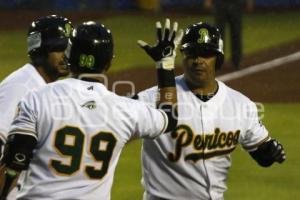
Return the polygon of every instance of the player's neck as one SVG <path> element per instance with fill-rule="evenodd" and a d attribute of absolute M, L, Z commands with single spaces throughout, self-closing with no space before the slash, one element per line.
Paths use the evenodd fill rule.
<path fill-rule="evenodd" d="M 54 76 L 50 76 L 45 70 L 43 67 L 39 66 L 35 66 L 36 69 L 40 75 L 45 81 L 46 83 L 50 83 L 55 81 L 55 79 L 56 81 L 58 77 Z"/>
<path fill-rule="evenodd" d="M 187 82 L 187 84 L 189 88 L 195 95 L 199 95 L 204 96 L 214 94 L 218 89 L 218 84 L 216 80 L 213 80 L 211 81 L 199 84 L 191 84 Z"/>

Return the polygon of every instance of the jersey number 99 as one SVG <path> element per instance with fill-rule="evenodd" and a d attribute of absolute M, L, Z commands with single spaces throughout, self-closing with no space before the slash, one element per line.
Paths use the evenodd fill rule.
<path fill-rule="evenodd" d="M 82 157 L 84 151 L 85 141 L 85 135 L 79 128 L 70 126 L 66 126 L 56 132 L 54 143 L 54 147 L 56 151 L 61 157 L 65 157 L 69 158 L 69 163 L 65 163 L 61 160 L 51 159 L 50 164 L 57 174 L 70 176 L 79 171 L 81 167 Z M 88 178 L 95 179 L 102 179 L 108 171 L 109 164 L 117 141 L 115 137 L 112 133 L 108 132 L 99 132 L 91 137 L 89 146 L 88 151 L 91 156 L 96 163 L 98 163 L 98 168 L 96 165 L 88 164 L 84 166 L 85 173 Z"/>

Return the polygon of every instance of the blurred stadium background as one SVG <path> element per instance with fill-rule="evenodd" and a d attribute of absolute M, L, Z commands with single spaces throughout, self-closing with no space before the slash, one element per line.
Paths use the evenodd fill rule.
<path fill-rule="evenodd" d="M 181 28 L 199 21 L 213 22 L 212 14 L 203 8 L 203 0 L 48 0 L 0 0 L 0 80 L 4 79 L 7 75 L 28 61 L 26 53 L 26 38 L 27 28 L 30 22 L 37 17 L 50 14 L 60 14 L 69 18 L 75 25 L 82 21 L 95 20 L 103 23 L 112 30 L 115 41 L 115 58 L 109 75 L 112 80 L 130 80 L 137 84 L 137 91 L 155 84 L 155 75 L 152 62 L 137 45 L 136 40 L 141 39 L 151 42 L 155 42 L 154 31 L 154 25 L 157 20 L 162 20 L 166 17 L 178 21 Z M 300 167 L 299 145 L 300 137 L 298 133 L 300 114 L 300 86 L 299 88 L 300 61 L 298 60 L 281 66 L 227 82 L 232 87 L 244 93 L 255 101 L 264 103 L 265 108 L 263 121 L 272 135 L 280 140 L 286 146 L 287 160 L 283 165 L 276 165 L 269 169 L 260 168 L 255 163 L 243 150 L 237 149 L 232 156 L 233 164 L 229 174 L 227 191 L 225 197 L 230 200 L 262 200 L 266 199 L 279 200 L 299 199 L 300 178 L 299 165 Z M 243 37 L 244 51 L 243 68 L 291 54 L 300 51 L 300 0 L 255 0 L 255 11 L 244 16 Z M 143 190 L 140 181 L 141 177 L 140 158 L 141 141 L 133 141 L 124 149 L 116 172 L 112 195 L 112 200 L 124 200 L 141 199 Z M 219 73 L 223 74 L 233 72 L 230 63 L 226 62 L 223 68 Z M 225 38 L 225 50 L 226 58 L 230 57 L 228 38 Z M 180 74 L 180 53 L 177 60 L 178 72 Z"/>
<path fill-rule="evenodd" d="M 0 0 L 0 7 L 6 9 L 20 9 L 53 10 L 74 10 L 108 10 L 134 10 L 139 9 L 154 10 L 170 8 L 195 8 L 193 9 L 201 8 L 203 0 L 105 0 L 43 0 Z M 299 6 L 300 2 L 299 0 L 255 0 L 256 7 L 272 8 L 277 7 L 293 8 Z"/>

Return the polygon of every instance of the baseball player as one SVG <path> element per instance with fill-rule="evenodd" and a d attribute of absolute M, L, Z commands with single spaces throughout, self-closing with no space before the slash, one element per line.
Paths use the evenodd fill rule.
<path fill-rule="evenodd" d="M 50 82 L 54 81 L 60 77 L 68 74 L 69 72 L 64 51 L 67 47 L 69 35 L 72 28 L 71 22 L 66 18 L 60 16 L 52 15 L 50 16 L 42 17 L 32 22 L 28 31 L 27 41 L 28 49 L 27 51 L 30 58 L 31 62 L 26 64 L 22 67 L 11 74 L 2 81 L 0 85 L 0 149 L 5 142 L 9 129 L 17 110 L 17 103 L 30 91 L 35 90 L 43 86 Z M 0 158 L 2 153 L 0 152 Z"/>
<path fill-rule="evenodd" d="M 9 132 L 10 125 L 13 120 L 18 103 L 29 91 L 37 89 L 45 85 L 50 82 L 54 81 L 59 77 L 68 75 L 69 72 L 64 52 L 67 46 L 68 38 L 72 28 L 71 22 L 66 18 L 60 16 L 52 15 L 50 16 L 42 17 L 32 22 L 29 28 L 27 40 L 28 50 L 28 54 L 31 60 L 31 63 L 27 63 L 22 67 L 11 74 L 2 81 L 0 85 L 0 138 L 2 142 L 5 142 L 7 133 Z"/>
<path fill-rule="evenodd" d="M 145 189 L 144 200 L 221 200 L 226 189 L 226 181 L 228 170 L 231 164 L 230 154 L 239 144 L 263 167 L 271 166 L 275 162 L 282 163 L 285 159 L 285 154 L 282 146 L 277 140 L 272 139 L 265 127 L 259 120 L 256 105 L 244 95 L 228 87 L 222 82 L 215 79 L 215 69 L 219 69 L 223 62 L 223 43 L 218 29 L 206 23 L 195 23 L 187 28 L 181 43 L 181 50 L 183 57 L 184 74 L 175 78 L 178 98 L 178 124 L 176 130 L 169 134 L 164 134 L 153 140 L 144 139 L 142 151 L 143 175 L 143 184 Z M 137 94 L 140 100 L 155 106 L 155 101 L 153 97 L 158 91 L 156 86 Z"/>
<path fill-rule="evenodd" d="M 176 128 L 177 122 L 175 116 L 171 114 L 176 108 L 176 96 L 175 79 L 172 66 L 161 65 L 158 69 L 161 98 L 157 101 L 159 109 L 155 109 L 140 102 L 125 97 L 121 97 L 107 90 L 104 85 L 98 82 L 104 72 L 108 70 L 113 56 L 113 39 L 110 31 L 102 25 L 89 21 L 80 25 L 73 31 L 71 39 L 72 45 L 70 52 L 70 61 L 73 78 L 66 79 L 52 83 L 37 91 L 31 93 L 19 103 L 19 112 L 13 122 L 6 145 L 3 160 L 4 170 L 7 174 L 12 173 L 18 174 L 22 170 L 27 169 L 24 183 L 16 199 L 46 200 L 55 199 L 106 200 L 110 199 L 110 192 L 113 180 L 114 171 L 122 148 L 129 140 L 136 137 L 153 138 L 164 132 L 168 132 Z M 164 36 L 167 40 L 163 39 L 158 47 L 153 47 L 150 51 L 155 50 L 160 56 L 161 62 L 173 59 L 173 55 L 181 35 L 176 34 L 177 25 L 175 23 L 173 31 L 169 31 L 169 22 L 164 29 Z M 169 54 L 162 53 L 171 50 Z M 163 98 L 166 94 L 170 98 Z"/>

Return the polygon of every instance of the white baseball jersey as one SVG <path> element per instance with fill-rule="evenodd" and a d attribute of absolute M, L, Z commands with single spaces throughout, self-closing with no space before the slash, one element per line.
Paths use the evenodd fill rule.
<path fill-rule="evenodd" d="M 17 199 L 44 200 L 57 199 L 74 200 L 106 200 L 110 199 L 110 193 L 115 169 L 122 148 L 129 140 L 135 137 L 154 138 L 165 131 L 168 121 L 166 114 L 162 111 L 146 106 L 141 102 L 118 96 L 108 90 L 100 83 L 82 81 L 77 79 L 69 78 L 48 85 L 40 90 L 29 94 L 19 105 L 20 111 L 13 123 L 9 134 L 26 134 L 30 137 L 35 137 L 38 143 L 34 152 L 33 158 L 26 173 L 24 182 Z"/>
<path fill-rule="evenodd" d="M 226 189 L 226 181 L 228 169 L 231 165 L 230 154 L 236 147 L 240 143 L 244 149 L 251 150 L 268 138 L 268 133 L 264 126 L 259 122 L 256 105 L 246 97 L 240 93 L 230 88 L 220 81 L 217 82 L 219 87 L 218 91 L 208 102 L 203 102 L 188 89 L 183 76 L 178 76 L 176 80 L 178 99 L 178 124 L 176 130 L 171 134 L 164 134 L 153 140 L 144 139 L 143 144 L 142 155 L 143 169 L 143 184 L 148 196 L 147 200 L 151 199 L 156 200 L 155 196 L 165 199 L 180 200 L 218 200 L 223 199 L 223 194 Z M 154 106 L 158 88 L 154 87 L 139 93 L 139 99 Z"/>
<path fill-rule="evenodd" d="M 0 137 L 5 139 L 10 128 L 11 123 L 15 115 L 19 101 L 30 91 L 35 90 L 47 84 L 34 67 L 30 64 L 23 65 L 24 66 L 12 73 L 7 77 L 0 83 Z"/>
<path fill-rule="evenodd" d="M 6 140 L 9 129 L 17 110 L 17 106 L 20 100 L 29 92 L 37 89 L 42 87 L 46 85 L 45 81 L 38 72 L 35 67 L 30 64 L 25 64 L 25 65 L 12 73 L 3 80 L 0 84 L 0 136 L 2 140 Z M 9 193 L 8 200 L 15 200 L 17 192 L 17 188 L 15 188 Z M 21 176 L 19 182 L 22 182 L 22 176 Z"/>

